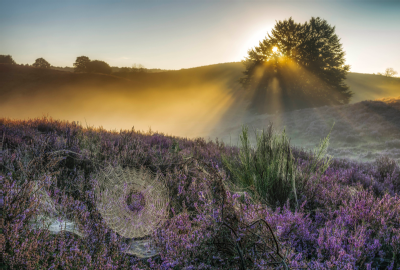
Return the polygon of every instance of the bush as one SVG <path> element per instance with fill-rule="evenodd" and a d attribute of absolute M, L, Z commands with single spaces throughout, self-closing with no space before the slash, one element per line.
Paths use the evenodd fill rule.
<path fill-rule="evenodd" d="M 375 163 L 377 167 L 378 176 L 377 174 L 377 176 L 379 180 L 383 182 L 385 178 L 393 174 L 396 168 L 398 167 L 395 161 L 389 157 L 387 156 L 380 156 L 380 157 L 376 159 Z"/>
<path fill-rule="evenodd" d="M 295 177 L 297 170 L 288 140 L 284 132 L 280 139 L 274 135 L 272 125 L 270 125 L 266 133 L 264 129 L 260 134 L 256 134 L 257 145 L 256 150 L 252 148 L 249 141 L 247 127 L 242 127 L 242 134 L 240 137 L 241 143 L 241 147 L 238 159 L 230 159 L 223 155 L 223 163 L 231 173 L 235 184 L 242 188 L 246 189 L 255 196 L 259 196 L 261 200 L 274 207 L 285 204 L 288 199 L 296 199 Z"/>
<path fill-rule="evenodd" d="M 326 152 L 329 142 L 329 133 L 326 139 L 322 141 L 320 147 L 313 153 L 308 155 L 308 159 L 302 169 L 303 170 L 299 170 L 294 158 L 290 142 L 287 137 L 284 130 L 280 138 L 274 134 L 272 124 L 268 127 L 267 132 L 263 131 L 256 135 L 257 146 L 254 150 L 250 144 L 248 136 L 248 127 L 242 127 L 242 135 L 240 136 L 241 146 L 238 158 L 232 158 L 222 155 L 223 164 L 226 166 L 232 175 L 234 184 L 247 191 L 258 199 L 274 208 L 279 206 L 283 206 L 288 200 L 298 206 L 297 195 L 298 191 L 316 184 L 317 183 L 309 183 L 312 174 L 322 175 L 329 166 L 331 160 L 322 159 Z M 295 150 L 296 154 L 299 150 Z"/>

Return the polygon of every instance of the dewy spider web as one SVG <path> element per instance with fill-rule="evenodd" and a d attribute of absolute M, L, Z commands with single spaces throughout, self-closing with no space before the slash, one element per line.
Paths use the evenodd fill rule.
<path fill-rule="evenodd" d="M 107 167 L 97 166 L 98 171 L 97 176 L 98 183 L 95 187 L 96 204 L 100 213 L 108 226 L 123 237 L 129 239 L 128 247 L 123 249 L 122 252 L 134 255 L 140 258 L 149 258 L 159 253 L 153 246 L 151 239 L 134 239 L 150 235 L 152 231 L 162 224 L 167 217 L 168 212 L 167 207 L 169 202 L 167 190 L 160 177 L 157 177 L 145 169 L 137 170 L 127 168 L 125 170 L 120 167 L 114 168 L 109 164 Z M 45 220 L 46 226 L 51 232 L 56 233 L 65 230 L 76 234 L 81 237 L 86 237 L 87 235 L 79 229 L 79 224 L 63 219 L 62 229 L 60 226 L 60 222 L 54 218 L 58 213 L 55 208 L 55 205 L 46 192 L 39 191 L 41 194 L 41 204 L 47 212 L 33 220 L 31 225 L 38 227 L 43 227 L 41 220 Z M 79 154 L 69 150 L 53 151 L 52 154 L 60 152 L 65 152 Z M 95 165 L 100 165 L 96 162 L 92 161 Z M 127 195 L 131 196 L 130 201 Z"/>
<path fill-rule="evenodd" d="M 143 169 L 137 170 L 127 168 L 123 169 L 119 166 L 115 168 L 108 166 L 98 174 L 98 184 L 95 189 L 97 208 L 108 226 L 117 233 L 126 238 L 138 238 L 150 235 L 167 217 L 167 206 L 169 202 L 169 198 L 164 185 L 157 176 L 152 175 L 149 171 Z"/>

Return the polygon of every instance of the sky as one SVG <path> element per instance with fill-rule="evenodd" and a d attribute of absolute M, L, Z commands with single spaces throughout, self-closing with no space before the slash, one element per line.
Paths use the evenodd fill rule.
<path fill-rule="evenodd" d="M 0 0 L 0 54 L 12 56 L 17 63 L 31 64 L 41 56 L 54 66 L 73 66 L 76 57 L 84 55 L 93 60 L 102 60 L 113 66 L 130 67 L 134 64 L 141 64 L 147 68 L 180 69 L 229 62 L 237 62 L 244 59 L 249 49 L 257 45 L 271 30 L 277 21 L 292 18 L 297 22 L 306 22 L 312 17 L 320 17 L 336 28 L 336 33 L 341 40 L 346 56 L 346 63 L 351 66 L 350 72 L 367 73 L 383 72 L 387 68 L 391 67 L 400 73 L 400 1 L 337 0 L 301 1 L 268 1 L 210 0 L 161 1 L 73 0 L 38 0 L 32 1 Z"/>

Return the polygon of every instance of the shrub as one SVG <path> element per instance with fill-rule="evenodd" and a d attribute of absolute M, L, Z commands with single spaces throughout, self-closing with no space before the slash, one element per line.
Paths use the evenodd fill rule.
<path fill-rule="evenodd" d="M 395 161 L 389 157 L 384 155 L 377 158 L 375 162 L 377 169 L 378 174 L 377 176 L 379 180 L 383 182 L 386 177 L 388 177 L 393 174 L 396 168 L 398 168 L 398 167 Z"/>
<path fill-rule="evenodd" d="M 240 136 L 241 146 L 238 159 L 232 160 L 223 155 L 223 163 L 231 173 L 235 184 L 242 188 L 249 190 L 253 195 L 260 196 L 261 200 L 274 207 L 285 204 L 288 199 L 292 199 L 296 200 L 295 177 L 297 169 L 295 165 L 289 142 L 284 132 L 283 133 L 281 139 L 274 135 L 272 125 L 270 125 L 266 133 L 264 129 L 260 134 L 256 134 L 257 145 L 256 150 L 252 148 L 249 141 L 247 127 L 242 127 L 242 135 Z"/>

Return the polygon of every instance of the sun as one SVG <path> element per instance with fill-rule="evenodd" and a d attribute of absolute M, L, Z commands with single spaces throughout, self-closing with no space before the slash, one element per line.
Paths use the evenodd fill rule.
<path fill-rule="evenodd" d="M 275 45 L 272 49 L 272 50 L 275 54 L 278 50 L 278 49 Z"/>

